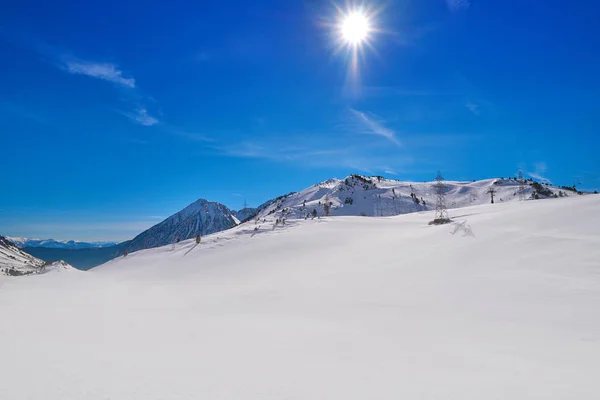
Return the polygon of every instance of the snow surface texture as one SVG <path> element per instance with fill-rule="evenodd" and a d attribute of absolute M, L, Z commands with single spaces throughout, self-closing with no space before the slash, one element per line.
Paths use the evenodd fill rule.
<path fill-rule="evenodd" d="M 235 217 L 234 213 L 222 204 L 200 199 L 162 222 L 141 233 L 132 240 L 127 249 L 130 252 L 162 246 L 182 240 L 188 239 L 194 237 L 199 234 L 205 235 L 231 228 L 237 225 L 239 222 Z"/>
<path fill-rule="evenodd" d="M 0 275 L 26 275 L 43 273 L 52 271 L 75 270 L 72 266 L 63 261 L 59 261 L 48 264 L 41 260 L 36 258 L 21 250 L 15 245 L 0 235 Z"/>
<path fill-rule="evenodd" d="M 470 207 L 450 212 L 458 224 L 467 221 L 453 236 L 455 225 L 427 226 L 434 212 L 416 213 L 387 218 L 341 217 L 290 221 L 272 230 L 273 219 L 259 224 L 249 223 L 204 238 L 198 247 L 193 240 L 127 255 L 85 273 L 37 275 L 25 278 L 0 277 L 0 398 L 5 399 L 353 399 L 512 399 L 599 399 L 600 360 L 600 196 L 581 196 L 552 201 L 518 202 Z"/>
<path fill-rule="evenodd" d="M 109 247 L 118 244 L 115 242 L 82 242 L 70 240 L 59 241 L 52 239 L 37 239 L 17 237 L 8 237 L 6 238 L 20 248 L 30 247 L 39 248 L 37 247 L 45 248 L 68 249 L 76 249 L 99 248 Z"/>

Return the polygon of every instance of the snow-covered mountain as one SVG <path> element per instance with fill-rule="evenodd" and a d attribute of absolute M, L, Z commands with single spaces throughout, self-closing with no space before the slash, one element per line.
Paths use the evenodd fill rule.
<path fill-rule="evenodd" d="M 59 261 L 51 263 L 47 263 L 21 250 L 13 243 L 0 235 L 0 274 L 15 276 L 37 274 L 57 270 L 74 270 L 74 268 L 64 261 Z"/>
<path fill-rule="evenodd" d="M 233 227 L 237 225 L 239 221 L 235 216 L 235 213 L 222 204 L 208 201 L 203 199 L 199 199 L 182 210 L 156 225 L 136 236 L 127 247 L 127 251 L 130 252 L 157 247 L 194 237 L 199 234 L 204 235 L 225 230 Z"/>
<path fill-rule="evenodd" d="M 198 234 L 205 235 L 226 230 L 244 222 L 264 220 L 268 216 L 290 219 L 303 219 L 312 216 L 315 212 L 319 217 L 325 214 L 325 203 L 331 204 L 330 216 L 391 216 L 435 209 L 435 182 L 403 182 L 384 178 L 380 176 L 369 177 L 358 175 L 351 175 L 344 179 L 333 179 L 314 185 L 299 192 L 293 192 L 270 200 L 256 208 L 246 208 L 234 212 L 222 204 L 201 199 L 134 238 L 127 248 L 128 253 L 140 250 L 158 247 L 194 237 Z M 491 203 L 490 189 L 494 190 L 495 202 L 502 203 L 518 200 L 519 182 L 514 178 L 507 179 L 499 178 L 468 182 L 443 182 L 446 186 L 446 201 L 448 209 Z M 559 189 L 544 185 L 532 187 L 533 182 L 526 182 L 525 197 L 533 197 L 536 190 L 540 191 L 537 197 L 558 197 Z"/>
<path fill-rule="evenodd" d="M 64 249 L 74 249 L 97 248 L 109 247 L 118 244 L 115 242 L 85 242 L 69 240 L 40 239 L 17 237 L 8 237 L 6 238 L 20 248 L 30 247 L 34 247 Z"/>
<path fill-rule="evenodd" d="M 255 218 L 263 218 L 269 215 L 284 216 L 288 219 L 305 218 L 315 212 L 319 217 L 325 214 L 324 204 L 329 203 L 331 207 L 330 216 L 390 216 L 430 210 L 434 210 L 436 205 L 435 182 L 404 182 L 377 177 L 367 177 L 359 175 L 352 175 L 344 179 L 333 179 L 314 185 L 299 192 L 286 195 L 270 201 L 259 207 Z M 446 189 L 446 205 L 450 209 L 482 204 L 491 203 L 490 189 L 495 190 L 494 199 L 496 203 L 519 201 L 519 182 L 513 178 L 508 179 L 498 178 L 469 182 L 445 181 Z M 541 198 L 558 196 L 559 192 L 565 195 L 575 195 L 574 192 L 563 191 L 557 188 L 526 181 L 525 190 L 526 198 L 536 197 Z"/>

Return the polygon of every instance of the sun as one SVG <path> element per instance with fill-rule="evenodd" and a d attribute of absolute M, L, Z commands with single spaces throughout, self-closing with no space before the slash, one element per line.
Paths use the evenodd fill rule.
<path fill-rule="evenodd" d="M 353 12 L 344 17 L 341 26 L 341 33 L 344 41 L 353 46 L 357 46 L 367 40 L 370 29 L 369 19 L 360 12 Z"/>
<path fill-rule="evenodd" d="M 342 56 L 348 64 L 348 80 L 354 85 L 358 85 L 359 71 L 360 65 L 364 63 L 369 52 L 378 56 L 374 43 L 385 30 L 378 26 L 380 21 L 378 17 L 383 10 L 383 6 L 374 6 L 375 2 L 364 0 L 344 0 L 345 6 L 333 2 L 332 14 L 323 18 L 323 24 L 327 29 L 332 44 L 333 56 Z"/>

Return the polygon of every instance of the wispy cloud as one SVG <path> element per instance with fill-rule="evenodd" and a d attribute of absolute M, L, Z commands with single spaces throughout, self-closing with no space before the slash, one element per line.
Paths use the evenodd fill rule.
<path fill-rule="evenodd" d="M 159 120 L 149 114 L 146 108 L 139 108 L 132 112 L 125 112 L 121 111 L 121 114 L 125 116 L 135 123 L 145 126 L 152 126 L 158 124 Z"/>
<path fill-rule="evenodd" d="M 545 176 L 548 169 L 546 163 L 542 162 L 539 162 L 534 165 L 534 171 L 532 172 L 527 172 L 527 175 L 542 182 L 551 183 L 551 181 Z"/>
<path fill-rule="evenodd" d="M 453 12 L 455 12 L 468 9 L 470 6 L 470 0 L 446 0 L 446 3 L 449 9 Z"/>
<path fill-rule="evenodd" d="M 358 132 L 364 134 L 368 134 L 380 136 L 384 138 L 398 146 L 400 146 L 400 143 L 395 134 L 392 130 L 385 127 L 382 121 L 377 121 L 374 116 L 369 117 L 366 113 L 350 108 L 350 111 L 359 123 Z"/>
<path fill-rule="evenodd" d="M 149 127 L 158 124 L 160 121 L 154 116 L 150 114 L 145 104 L 149 102 L 157 102 L 150 96 L 144 96 L 140 92 L 133 77 L 125 77 L 123 72 L 115 63 L 89 61 L 83 60 L 73 56 L 64 56 L 58 56 L 57 66 L 68 73 L 82 75 L 101 80 L 113 83 L 120 87 L 127 89 L 124 101 L 126 101 L 130 107 L 134 108 L 133 111 L 117 111 L 136 124 Z"/>
<path fill-rule="evenodd" d="M 466 103 L 465 106 L 471 113 L 477 116 L 478 116 L 481 114 L 481 110 L 479 105 L 473 102 L 470 102 L 470 101 Z"/>
<path fill-rule="evenodd" d="M 107 63 L 87 61 L 70 58 L 64 58 L 59 66 L 71 74 L 79 74 L 111 82 L 127 88 L 135 88 L 135 78 L 127 78 L 123 76 L 123 72 L 114 63 Z"/>

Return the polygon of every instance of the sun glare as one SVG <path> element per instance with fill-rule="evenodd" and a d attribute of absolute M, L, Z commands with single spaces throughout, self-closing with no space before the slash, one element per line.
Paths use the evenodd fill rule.
<path fill-rule="evenodd" d="M 348 64 L 349 80 L 353 85 L 357 85 L 359 76 L 359 67 L 365 59 L 368 52 L 376 53 L 374 42 L 383 31 L 378 25 L 378 16 L 382 11 L 383 7 L 375 7 L 367 1 L 361 1 L 359 5 L 357 0 L 345 0 L 345 6 L 341 6 L 333 3 L 334 9 L 334 15 L 324 19 L 325 23 L 329 30 L 334 48 L 333 55 L 345 57 Z"/>
<path fill-rule="evenodd" d="M 341 32 L 344 40 L 348 43 L 355 46 L 360 44 L 367 39 L 369 31 L 369 22 L 366 16 L 359 12 L 355 12 L 346 16 L 343 21 L 341 27 Z"/>

